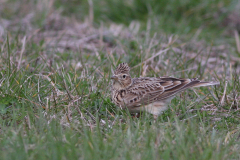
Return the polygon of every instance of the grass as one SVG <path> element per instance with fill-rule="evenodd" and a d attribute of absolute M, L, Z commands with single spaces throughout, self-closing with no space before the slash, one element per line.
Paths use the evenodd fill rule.
<path fill-rule="evenodd" d="M 231 11 L 236 10 L 237 1 L 220 0 L 216 0 L 204 1 L 198 0 L 190 1 L 186 0 L 178 1 L 172 0 L 168 1 L 164 0 L 161 1 L 157 0 L 151 0 L 146 2 L 145 0 L 134 0 L 130 1 L 126 0 L 121 1 L 113 0 L 107 0 L 101 1 L 95 0 L 78 2 L 73 0 L 69 1 L 61 0 L 55 0 L 55 6 L 63 10 L 63 14 L 66 15 L 75 17 L 79 19 L 83 19 L 87 17 L 84 16 L 89 13 L 89 8 L 93 15 L 95 24 L 98 24 L 102 21 L 111 21 L 117 23 L 123 23 L 128 25 L 134 21 L 142 22 L 142 29 L 147 29 L 150 23 L 153 28 L 149 31 L 152 32 L 159 31 L 159 29 L 164 30 L 165 33 L 170 34 L 194 34 L 197 30 L 201 30 L 204 34 L 205 41 L 208 34 L 210 39 L 213 35 L 216 39 L 219 31 L 224 32 L 223 25 L 220 24 L 224 21 Z M 147 25 L 146 21 L 151 21 Z M 202 38 L 202 34 L 198 35 Z M 217 27 L 217 32 L 215 32 Z"/>
<path fill-rule="evenodd" d="M 221 1 L 211 1 L 203 3 L 199 1 L 180 3 L 163 1 L 159 4 L 153 0 L 148 2 L 136 0 L 127 5 L 123 2 L 105 0 L 100 2 L 93 0 L 95 22 L 89 19 L 88 3 L 84 1 L 51 1 L 26 1 L 22 3 L 12 0 L 0 3 L 0 47 L 1 51 L 0 66 L 0 156 L 5 159 L 170 159 L 239 159 L 240 132 L 239 119 L 239 56 L 236 39 L 230 31 L 231 27 L 221 27 L 222 20 L 211 17 L 205 21 L 206 15 L 218 13 L 223 9 L 228 9 L 224 18 L 231 14 L 231 8 L 235 2 Z M 128 112 L 117 107 L 110 101 L 110 71 L 121 62 L 128 62 L 132 68 L 131 73 L 133 77 L 144 76 L 159 76 L 166 75 L 178 77 L 199 77 L 199 79 L 220 81 L 220 86 L 207 88 L 203 87 L 185 91 L 172 100 L 168 110 L 163 113 L 154 124 L 152 115 L 144 113 L 138 118 L 131 116 Z M 160 16 L 164 22 L 167 18 L 166 26 L 153 20 Z M 107 7 L 101 11 L 103 5 L 109 6 L 122 5 L 122 9 Z M 204 31 L 195 32 L 201 22 Z M 151 12 L 147 9 L 143 6 L 150 6 Z M 115 18 L 118 23 L 111 23 Z M 78 4 L 82 10 L 78 12 Z M 190 29 L 185 32 L 186 25 Z M 184 13 L 179 17 L 178 12 Z M 193 13 L 188 15 L 189 9 Z"/>

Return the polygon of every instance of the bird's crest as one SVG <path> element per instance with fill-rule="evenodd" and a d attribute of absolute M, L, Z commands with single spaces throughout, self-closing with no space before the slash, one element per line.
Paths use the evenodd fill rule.
<path fill-rule="evenodd" d="M 130 70 L 130 68 L 127 63 L 121 63 L 121 65 L 120 63 L 114 72 L 115 75 L 122 73 L 124 73 L 128 74 Z"/>

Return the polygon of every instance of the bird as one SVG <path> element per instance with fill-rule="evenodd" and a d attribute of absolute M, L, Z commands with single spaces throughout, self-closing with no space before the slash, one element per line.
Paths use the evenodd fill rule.
<path fill-rule="evenodd" d="M 128 109 L 130 113 L 139 113 L 145 111 L 153 115 L 155 120 L 166 110 L 168 109 L 168 105 L 175 96 L 177 94 L 189 88 L 206 86 L 219 85 L 219 82 L 207 82 L 201 81 L 196 78 L 178 78 L 163 76 L 165 77 L 147 77 L 131 78 L 130 73 L 130 68 L 127 63 L 120 63 L 115 70 L 111 78 L 112 82 L 111 89 L 111 98 L 114 104 L 123 109 Z"/>

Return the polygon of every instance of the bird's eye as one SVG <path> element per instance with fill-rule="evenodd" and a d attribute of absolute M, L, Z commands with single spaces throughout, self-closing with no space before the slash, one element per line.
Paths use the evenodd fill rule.
<path fill-rule="evenodd" d="M 126 75 L 123 75 L 123 78 L 126 78 Z"/>

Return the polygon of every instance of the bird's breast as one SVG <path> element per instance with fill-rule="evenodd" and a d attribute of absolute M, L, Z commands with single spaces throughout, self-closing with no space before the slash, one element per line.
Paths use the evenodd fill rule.
<path fill-rule="evenodd" d="M 112 100 L 116 105 L 120 106 L 123 101 L 124 96 L 126 95 L 126 91 L 124 90 L 119 90 L 121 91 L 115 90 L 113 90 L 112 93 Z"/>

